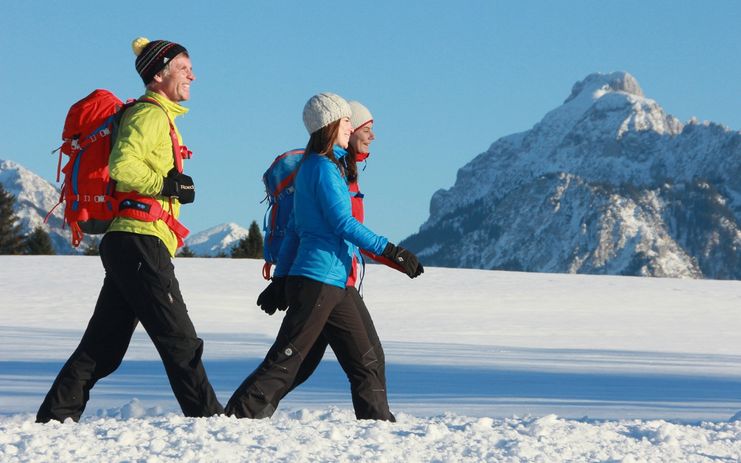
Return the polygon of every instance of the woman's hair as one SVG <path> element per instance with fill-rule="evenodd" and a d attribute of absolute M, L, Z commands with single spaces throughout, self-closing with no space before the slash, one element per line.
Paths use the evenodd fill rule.
<path fill-rule="evenodd" d="M 345 167 L 347 179 L 349 182 L 353 182 L 357 181 L 358 176 L 357 163 L 357 153 L 355 148 L 352 143 L 350 143 L 347 150 L 348 154 L 343 157 L 342 161 Z"/>
<path fill-rule="evenodd" d="M 337 120 L 312 133 L 305 149 L 304 155 L 305 157 L 312 153 L 324 155 L 337 165 L 341 172 L 344 172 L 344 167 L 337 159 L 334 155 L 334 145 L 339 133 L 340 120 Z"/>

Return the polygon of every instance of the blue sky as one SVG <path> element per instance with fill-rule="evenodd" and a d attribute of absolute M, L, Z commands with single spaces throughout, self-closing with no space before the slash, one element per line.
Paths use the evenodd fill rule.
<path fill-rule="evenodd" d="M 261 176 L 273 157 L 288 149 L 304 146 L 308 137 L 300 116 L 305 101 L 316 92 L 331 91 L 366 104 L 375 115 L 377 140 L 359 184 L 366 197 L 366 224 L 396 242 L 417 231 L 428 216 L 430 198 L 436 190 L 453 186 L 457 170 L 502 136 L 529 129 L 568 96 L 573 84 L 593 72 L 627 71 L 635 76 L 646 94 L 683 122 L 691 117 L 718 122 L 737 130 L 741 127 L 741 28 L 741 2 L 733 1 L 468 1 L 378 1 L 371 2 L 305 1 L 120 2 L 54 1 L 12 2 L 0 7 L 0 158 L 16 161 L 49 180 L 55 180 L 56 156 L 48 153 L 59 144 L 64 117 L 70 105 L 95 88 L 109 88 L 122 98 L 138 97 L 143 91 L 129 43 L 138 36 L 176 41 L 189 48 L 197 79 L 191 90 L 190 113 L 177 122 L 187 144 L 196 155 L 185 167 L 197 182 L 197 202 L 183 209 L 182 220 L 195 232 L 230 220 L 247 227 L 252 220 L 262 221 L 264 210 Z"/>

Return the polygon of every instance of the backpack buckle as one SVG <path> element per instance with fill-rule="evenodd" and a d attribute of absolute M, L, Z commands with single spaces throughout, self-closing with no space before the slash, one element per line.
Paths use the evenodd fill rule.
<path fill-rule="evenodd" d="M 101 203 L 105 202 L 105 196 L 103 195 L 97 195 L 93 196 L 93 202 L 97 203 Z"/>
<path fill-rule="evenodd" d="M 191 150 L 190 150 L 184 145 L 180 145 L 180 155 L 182 159 L 191 159 L 193 154 Z"/>

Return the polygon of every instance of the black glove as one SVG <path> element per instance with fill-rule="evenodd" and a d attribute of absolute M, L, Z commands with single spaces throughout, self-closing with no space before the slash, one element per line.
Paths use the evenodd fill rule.
<path fill-rule="evenodd" d="M 168 197 L 177 197 L 181 204 L 186 204 L 194 202 L 195 196 L 195 187 L 192 179 L 190 176 L 180 173 L 175 169 L 171 169 L 167 176 L 163 178 L 163 187 L 160 195 Z"/>
<path fill-rule="evenodd" d="M 411 278 L 415 278 L 424 272 L 424 268 L 413 253 L 401 247 L 395 245 L 389 242 L 386 246 L 382 254 L 385 257 L 402 267 L 403 271 Z"/>
<path fill-rule="evenodd" d="M 288 305 L 285 294 L 285 277 L 273 277 L 272 280 L 265 290 L 258 296 L 257 303 L 263 311 L 272 316 L 277 310 L 283 311 L 287 309 Z"/>

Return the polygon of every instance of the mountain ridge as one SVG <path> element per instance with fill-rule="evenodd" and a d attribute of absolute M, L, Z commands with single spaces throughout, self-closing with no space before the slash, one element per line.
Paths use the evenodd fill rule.
<path fill-rule="evenodd" d="M 684 124 L 664 111 L 656 101 L 644 96 L 636 79 L 626 72 L 590 75 L 575 84 L 563 104 L 547 113 L 532 129 L 500 138 L 458 171 L 454 186 L 434 192 L 430 204 L 430 216 L 417 232 L 400 243 L 418 253 L 426 265 L 557 272 L 741 279 L 741 134 L 719 124 L 691 120 Z"/>
<path fill-rule="evenodd" d="M 237 244 L 239 240 L 247 236 L 248 230 L 241 226 L 233 222 L 228 222 L 207 229 L 191 235 L 185 240 L 185 244 L 198 256 L 202 256 L 215 257 L 221 255 L 229 255 L 233 246 Z"/>
<path fill-rule="evenodd" d="M 17 217 L 21 232 L 24 236 L 30 234 L 34 228 L 40 226 L 48 232 L 54 248 L 58 254 L 74 254 L 80 252 L 73 247 L 70 242 L 70 230 L 64 226 L 64 213 L 63 206 L 55 207 L 59 201 L 60 195 L 59 189 L 41 177 L 14 161 L 0 159 L 0 183 L 16 198 L 14 210 Z M 44 222 L 48 214 L 48 221 Z"/>
<path fill-rule="evenodd" d="M 60 197 L 60 189 L 28 169 L 14 161 L 0 159 L 0 181 L 7 190 L 16 197 L 14 210 L 17 217 L 21 232 L 25 236 L 32 232 L 35 227 L 42 226 L 49 234 L 56 254 L 79 254 L 89 245 L 94 245 L 94 240 L 103 235 L 86 235 L 81 245 L 77 249 L 72 246 L 69 228 L 64 226 L 64 204 L 58 204 Z M 234 223 L 225 223 L 191 235 L 185 242 L 199 256 L 217 256 L 223 253 L 227 255 L 240 238 L 247 235 L 247 230 Z M 48 213 L 49 221 L 43 222 Z"/>

